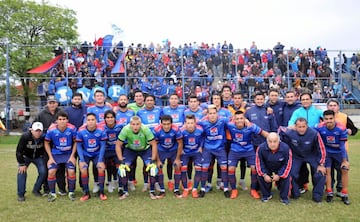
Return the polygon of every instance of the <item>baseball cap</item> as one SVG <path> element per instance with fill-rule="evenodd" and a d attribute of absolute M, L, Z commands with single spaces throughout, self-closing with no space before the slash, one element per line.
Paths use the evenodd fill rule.
<path fill-rule="evenodd" d="M 34 122 L 32 125 L 31 130 L 35 130 L 33 131 L 39 130 L 43 131 L 43 124 L 40 122 Z"/>
<path fill-rule="evenodd" d="M 49 102 L 54 102 L 52 101 L 56 102 L 57 102 L 57 101 L 54 95 L 49 95 L 47 98 L 48 103 Z"/>

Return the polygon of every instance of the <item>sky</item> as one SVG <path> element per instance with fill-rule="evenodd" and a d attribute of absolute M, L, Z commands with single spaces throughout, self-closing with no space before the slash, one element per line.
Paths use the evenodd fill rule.
<path fill-rule="evenodd" d="M 176 47 L 185 43 L 202 42 L 210 44 L 226 41 L 233 44 L 234 48 L 249 48 L 253 40 L 260 49 L 272 48 L 280 41 L 288 50 L 291 46 L 299 49 L 310 48 L 314 49 L 319 46 L 328 50 L 349 50 L 349 54 L 354 51 L 360 51 L 359 13 L 360 1 L 354 0 L 304 0 L 300 1 L 282 0 L 274 0 L 270 1 L 262 0 L 241 1 L 229 0 L 210 1 L 196 0 L 151 0 L 120 1 L 110 0 L 89 0 L 85 1 L 67 0 L 48 0 L 49 4 L 72 9 L 77 13 L 78 29 L 81 41 L 93 42 L 95 38 L 102 37 L 113 32 L 110 25 L 114 24 L 123 30 L 121 37 L 125 45 L 141 43 L 148 45 L 152 42 L 161 44 L 163 40 L 167 39 Z"/>

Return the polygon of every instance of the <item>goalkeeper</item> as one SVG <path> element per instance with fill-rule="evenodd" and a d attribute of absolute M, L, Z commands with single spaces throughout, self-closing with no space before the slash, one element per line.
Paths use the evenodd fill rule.
<path fill-rule="evenodd" d="M 155 182 L 155 178 L 159 164 L 158 157 L 157 143 L 155 140 L 154 136 L 149 128 L 141 123 L 141 119 L 137 116 L 133 116 L 130 121 L 121 131 L 118 137 L 115 150 L 120 163 L 118 167 L 118 172 L 121 180 L 124 187 L 119 189 L 119 199 L 125 199 L 128 195 L 128 171 L 130 171 L 129 167 L 137 158 L 139 156 L 141 157 L 150 174 L 150 196 L 152 199 L 156 199 L 154 186 Z M 126 140 L 127 142 L 123 151 L 121 148 Z"/>

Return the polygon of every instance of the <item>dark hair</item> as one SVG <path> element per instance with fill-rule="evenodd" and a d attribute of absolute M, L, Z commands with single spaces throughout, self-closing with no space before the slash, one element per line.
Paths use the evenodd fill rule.
<path fill-rule="evenodd" d="M 95 94 L 99 92 L 103 94 L 105 97 L 105 92 L 99 89 L 96 89 L 94 93 L 94 97 L 95 95 Z"/>
<path fill-rule="evenodd" d="M 296 119 L 295 124 L 298 122 L 305 122 L 307 125 L 308 122 L 305 118 L 301 117 L 300 117 Z"/>
<path fill-rule="evenodd" d="M 323 113 L 324 116 L 329 115 L 335 116 L 335 112 L 332 110 L 325 110 Z"/>
<path fill-rule="evenodd" d="M 233 96 L 238 95 L 240 95 L 243 99 L 242 92 L 241 91 L 237 91 L 233 93 Z"/>
<path fill-rule="evenodd" d="M 77 92 L 75 92 L 72 97 L 72 98 L 77 97 L 81 97 L 82 100 L 83 98 L 83 97 L 81 93 Z"/>
<path fill-rule="evenodd" d="M 57 111 L 56 118 L 57 119 L 60 117 L 66 117 L 64 118 L 68 119 L 68 115 L 65 111 L 61 110 L 58 112 Z"/>
<path fill-rule="evenodd" d="M 306 92 L 301 93 L 300 98 L 301 101 L 302 97 L 302 96 L 307 95 L 309 95 L 310 99 L 312 99 L 312 94 L 311 93 L 306 91 Z"/>
<path fill-rule="evenodd" d="M 194 114 L 188 114 L 188 116 L 187 114 L 185 118 L 188 119 L 192 119 L 196 121 L 196 118 Z"/>
<path fill-rule="evenodd" d="M 272 92 L 277 92 L 275 93 L 279 94 L 279 91 L 276 89 L 272 88 L 269 90 L 269 94 Z"/>
<path fill-rule="evenodd" d="M 255 99 L 257 96 L 261 96 L 265 98 L 265 95 L 261 92 L 257 92 L 254 97 Z"/>
<path fill-rule="evenodd" d="M 222 89 L 221 90 L 222 93 L 226 87 L 227 88 L 231 91 L 231 87 L 228 85 L 223 85 Z"/>
<path fill-rule="evenodd" d="M 171 121 L 169 122 L 173 123 L 173 120 L 171 116 L 169 115 L 164 115 L 160 117 L 160 122 L 162 123 L 164 121 Z"/>
<path fill-rule="evenodd" d="M 235 115 L 244 114 L 244 112 L 240 110 L 239 110 L 235 112 Z"/>
<path fill-rule="evenodd" d="M 105 119 L 107 115 L 110 114 L 114 117 L 116 117 L 116 115 L 114 111 L 112 110 L 107 110 L 106 112 L 105 110 L 104 117 Z"/>
<path fill-rule="evenodd" d="M 189 96 L 189 101 L 191 99 L 195 99 L 199 100 L 199 99 L 195 94 L 194 96 L 193 94 Z"/>
<path fill-rule="evenodd" d="M 90 116 L 94 116 L 96 119 L 96 114 L 92 113 L 88 113 L 87 112 L 86 117 Z"/>
<path fill-rule="evenodd" d="M 210 100 L 212 105 L 213 103 L 214 105 L 213 100 L 214 96 L 219 96 L 220 98 L 220 106 L 223 107 L 224 107 L 223 100 L 222 96 L 218 93 L 214 93 L 213 95 L 212 93 L 211 100 Z"/>
<path fill-rule="evenodd" d="M 140 90 L 136 89 L 134 92 L 134 96 L 136 93 L 141 93 L 144 97 L 144 93 Z"/>
<path fill-rule="evenodd" d="M 154 95 L 152 95 L 148 94 L 145 98 L 145 101 L 148 97 L 152 97 L 155 102 L 156 100 L 156 99 Z"/>

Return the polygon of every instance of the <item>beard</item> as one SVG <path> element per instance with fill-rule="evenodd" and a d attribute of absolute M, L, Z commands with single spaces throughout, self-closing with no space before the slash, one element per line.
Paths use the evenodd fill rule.
<path fill-rule="evenodd" d="M 127 104 L 119 104 L 119 107 L 122 108 L 126 108 L 127 106 Z"/>

